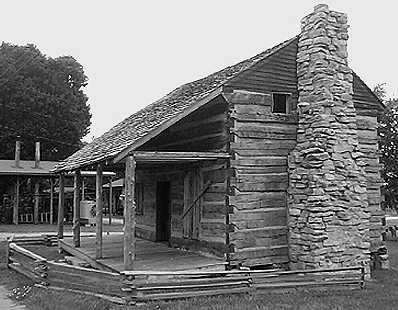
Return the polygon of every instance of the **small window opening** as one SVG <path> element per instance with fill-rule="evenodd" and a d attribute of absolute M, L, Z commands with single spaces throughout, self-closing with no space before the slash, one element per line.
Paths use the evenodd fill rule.
<path fill-rule="evenodd" d="M 288 109 L 288 102 L 289 94 L 278 93 L 274 93 L 272 94 L 273 98 L 273 101 L 272 112 L 275 113 L 287 114 L 289 112 Z"/>

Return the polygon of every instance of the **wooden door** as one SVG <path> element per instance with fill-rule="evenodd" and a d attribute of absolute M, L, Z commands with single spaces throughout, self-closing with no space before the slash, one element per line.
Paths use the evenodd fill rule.
<path fill-rule="evenodd" d="M 188 209 L 191 205 L 198 195 L 200 191 L 203 186 L 202 178 L 199 169 L 194 169 L 186 173 L 184 180 L 184 211 Z M 183 237 L 191 239 L 199 239 L 200 233 L 201 209 L 201 199 L 199 199 L 186 216 L 183 220 Z"/>
<path fill-rule="evenodd" d="M 170 198 L 170 182 L 157 182 L 156 197 L 156 241 L 169 241 L 171 232 L 171 216 L 170 207 L 171 203 Z"/>

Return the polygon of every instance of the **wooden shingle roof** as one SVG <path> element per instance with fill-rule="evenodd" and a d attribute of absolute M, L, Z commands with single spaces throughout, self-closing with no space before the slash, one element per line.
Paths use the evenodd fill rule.
<path fill-rule="evenodd" d="M 199 101 L 206 102 L 206 98 L 210 98 L 212 93 L 218 89 L 229 80 L 238 74 L 246 70 L 259 61 L 264 59 L 296 39 L 296 36 L 275 46 L 251 58 L 217 72 L 201 79 L 181 86 L 162 98 L 130 116 L 112 128 L 107 132 L 64 160 L 57 165 L 55 171 L 65 171 L 72 170 L 108 159 L 113 158 L 123 151 L 140 141 L 144 137 L 161 126 L 165 124 L 170 120 L 177 117 L 182 114 L 193 105 Z"/>
<path fill-rule="evenodd" d="M 290 44 L 297 44 L 298 35 L 255 56 L 196 81 L 181 86 L 157 101 L 130 116 L 112 128 L 107 132 L 57 165 L 54 171 L 69 171 L 110 159 L 120 160 L 130 151 L 134 150 L 145 142 L 204 104 L 208 102 L 220 93 L 222 86 L 237 76 L 244 77 L 240 73 L 248 72 L 257 64 L 279 51 Z M 383 110 L 383 105 L 361 79 L 354 72 L 354 103 L 358 109 Z M 296 57 L 291 59 L 292 66 L 296 63 Z"/>

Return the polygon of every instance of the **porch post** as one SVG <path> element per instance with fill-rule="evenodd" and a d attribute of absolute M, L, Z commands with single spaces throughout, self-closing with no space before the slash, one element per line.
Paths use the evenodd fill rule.
<path fill-rule="evenodd" d="M 124 230 L 124 266 L 125 270 L 133 270 L 134 266 L 135 254 L 135 244 L 136 240 L 135 235 L 135 201 L 134 197 L 135 177 L 136 164 L 135 160 L 133 156 L 128 156 L 126 160 L 125 185 L 125 206 L 124 215 L 125 219 Z"/>
<path fill-rule="evenodd" d="M 13 223 L 18 226 L 19 207 L 20 199 L 20 180 L 19 176 L 16 176 L 15 193 L 15 198 L 13 210 Z"/>
<path fill-rule="evenodd" d="M 98 163 L 96 173 L 96 258 L 102 258 L 102 231 L 103 212 L 102 189 L 103 178 L 102 169 L 102 165 Z"/>
<path fill-rule="evenodd" d="M 59 190 L 58 209 L 58 223 L 57 221 L 58 229 L 58 237 L 59 239 L 63 239 L 63 232 L 64 212 L 64 186 L 65 178 L 64 174 L 61 173 L 59 177 Z"/>
<path fill-rule="evenodd" d="M 75 247 L 80 247 L 80 193 L 81 177 L 80 170 L 76 170 L 75 172 L 74 179 L 74 188 L 73 209 L 73 242 Z"/>
<path fill-rule="evenodd" d="M 112 181 L 112 177 L 110 177 L 109 180 L 109 204 L 108 202 L 109 212 L 108 216 L 109 218 L 109 224 L 110 226 L 112 222 L 112 218 L 113 200 L 113 192 Z"/>
<path fill-rule="evenodd" d="M 54 206 L 54 201 L 53 203 L 54 197 L 54 181 L 52 177 L 50 179 L 50 222 L 51 226 L 53 224 Z"/>
<path fill-rule="evenodd" d="M 85 179 L 86 178 L 82 177 L 82 183 L 81 188 L 82 186 L 81 195 L 81 200 L 85 200 Z"/>
<path fill-rule="evenodd" d="M 39 188 L 40 184 L 39 183 L 39 179 L 36 179 L 35 182 L 34 202 L 33 217 L 33 222 L 34 224 L 38 224 L 39 210 L 39 203 L 40 199 L 39 192 Z"/>

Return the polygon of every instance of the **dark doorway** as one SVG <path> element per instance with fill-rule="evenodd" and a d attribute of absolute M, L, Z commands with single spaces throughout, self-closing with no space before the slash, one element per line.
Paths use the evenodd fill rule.
<path fill-rule="evenodd" d="M 170 237 L 170 182 L 157 182 L 156 203 L 156 241 L 169 241 Z"/>

